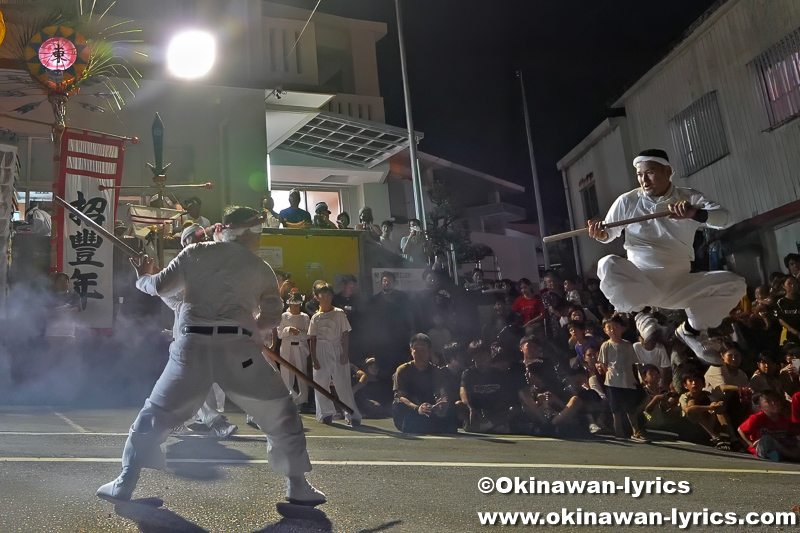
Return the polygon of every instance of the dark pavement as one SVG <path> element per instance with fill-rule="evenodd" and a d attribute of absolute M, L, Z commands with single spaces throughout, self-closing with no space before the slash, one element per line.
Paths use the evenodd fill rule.
<path fill-rule="evenodd" d="M 800 502 L 798 465 L 776 464 L 686 443 L 660 441 L 648 446 L 599 438 L 591 441 L 566 441 L 525 437 L 499 437 L 461 434 L 453 437 L 421 437 L 398 435 L 389 420 L 369 421 L 354 430 L 340 423 L 328 428 L 305 415 L 309 452 L 315 468 L 308 478 L 330 498 L 316 513 L 295 514 L 298 508 L 281 509 L 291 517 L 282 518 L 276 506 L 284 497 L 284 480 L 265 465 L 265 438 L 244 423 L 243 413 L 227 413 L 240 428 L 238 435 L 226 440 L 194 436 L 168 439 L 168 471 L 145 470 L 133 499 L 161 498 L 164 506 L 138 501 L 116 505 L 95 498 L 94 490 L 119 474 L 119 460 L 128 427 L 135 417 L 137 408 L 90 409 L 80 408 L 0 406 L 0 532 L 59 531 L 112 532 L 120 531 L 301 532 L 324 531 L 361 532 L 457 532 L 495 529 L 479 523 L 477 511 L 531 511 L 560 512 L 562 507 L 592 511 L 669 511 L 674 507 L 684 511 L 788 511 Z M 611 480 L 622 485 L 626 476 L 634 480 L 689 481 L 690 494 L 632 496 L 624 494 L 577 495 L 480 493 L 477 480 L 486 477 L 535 477 L 540 480 Z M 692 527 L 701 531 L 777 531 L 795 529 L 788 526 L 720 527 Z M 547 531 L 618 531 L 622 527 L 547 526 Z M 654 529 L 677 531 L 672 525 Z"/>

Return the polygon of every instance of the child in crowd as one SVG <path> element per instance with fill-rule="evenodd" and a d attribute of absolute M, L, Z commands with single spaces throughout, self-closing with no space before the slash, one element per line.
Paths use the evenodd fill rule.
<path fill-rule="evenodd" d="M 660 341 L 657 335 L 652 335 L 646 341 L 640 334 L 639 342 L 634 343 L 633 347 L 637 357 L 640 368 L 647 365 L 653 365 L 659 368 L 659 372 L 662 379 L 661 387 L 667 388 L 672 379 L 672 371 L 670 363 L 670 358 L 665 347 Z"/>
<path fill-rule="evenodd" d="M 784 327 L 783 339 L 787 342 L 800 343 L 800 280 L 792 276 L 787 276 L 783 282 L 783 288 L 785 292 L 785 296 L 777 300 L 778 316 L 779 322 Z"/>
<path fill-rule="evenodd" d="M 356 405 L 364 417 L 369 418 L 386 418 L 391 416 L 391 409 L 392 399 L 391 392 L 381 385 L 378 375 L 380 368 L 375 358 L 369 358 L 362 364 L 362 369 L 357 372 L 358 381 L 352 386 Z"/>
<path fill-rule="evenodd" d="M 753 405 L 760 409 L 758 413 L 751 415 L 738 429 L 738 433 L 748 446 L 749 451 L 760 458 L 777 462 L 781 460 L 787 460 L 796 461 L 800 460 L 800 448 L 798 444 L 796 427 L 789 418 L 781 413 L 783 400 L 781 395 L 771 390 L 765 390 L 753 395 Z"/>
<path fill-rule="evenodd" d="M 782 348 L 781 352 L 783 359 L 783 365 L 779 373 L 779 378 L 783 392 L 790 398 L 795 394 L 800 392 L 800 381 L 798 377 L 800 374 L 800 345 L 792 343 L 786 343 Z"/>
<path fill-rule="evenodd" d="M 520 314 L 523 318 L 523 327 L 533 323 L 540 323 L 544 321 L 545 317 L 545 309 L 541 297 L 535 293 L 531 281 L 526 278 L 519 279 L 519 289 L 521 294 L 514 302 L 512 306 L 512 310 Z"/>
<path fill-rule="evenodd" d="M 565 299 L 569 304 L 577 306 L 582 306 L 581 297 L 579 292 L 575 283 L 572 279 L 564 279 L 564 285 Z"/>
<path fill-rule="evenodd" d="M 596 350 L 600 349 L 601 343 L 596 337 L 586 334 L 586 329 L 583 322 L 570 322 L 568 326 L 570 335 L 574 341 L 574 349 L 576 353 L 575 359 L 570 361 L 571 368 L 582 368 L 584 359 L 584 354 L 586 350 L 591 348 Z"/>
<path fill-rule="evenodd" d="M 622 339 L 622 335 L 626 327 L 625 321 L 618 315 L 614 315 L 603 320 L 604 329 L 609 338 L 600 348 L 599 361 L 606 370 L 605 386 L 610 399 L 616 438 L 625 438 L 624 419 L 622 415 L 626 415 L 633 431 L 631 440 L 640 443 L 646 443 L 650 442 L 640 429 L 636 413 L 640 402 L 640 393 L 637 388 L 634 367 L 637 361 L 636 354 L 631 343 Z"/>
<path fill-rule="evenodd" d="M 584 352 L 584 367 L 587 374 L 590 387 L 597 392 L 604 401 L 609 400 L 604 386 L 605 380 L 605 368 L 598 361 L 599 349 L 589 348 Z"/>
<path fill-rule="evenodd" d="M 643 413 L 648 429 L 670 429 L 679 422 L 683 415 L 679 402 L 679 394 L 670 392 L 664 385 L 660 368 L 652 364 L 645 364 L 640 372 L 646 397 L 643 403 Z"/>
<path fill-rule="evenodd" d="M 325 282 L 314 285 L 314 297 L 319 304 L 319 309 L 311 319 L 308 332 L 310 338 L 311 354 L 314 370 L 313 375 L 314 381 L 329 391 L 331 379 L 341 401 L 355 410 L 353 414 L 346 414 L 345 419 L 349 426 L 361 425 L 361 416 L 356 406 L 350 379 L 350 367 L 348 355 L 350 325 L 343 310 L 332 306 L 334 291 L 330 285 Z M 318 421 L 330 425 L 336 412 L 333 402 L 316 391 L 316 417 Z"/>
<path fill-rule="evenodd" d="M 569 384 L 567 390 L 580 399 L 582 406 L 582 412 L 586 419 L 590 433 L 595 434 L 602 430 L 601 423 L 605 407 L 605 403 L 602 397 L 597 391 L 590 387 L 588 377 L 585 371 L 579 368 L 572 368 L 567 373 L 567 380 Z"/>
<path fill-rule="evenodd" d="M 731 451 L 730 426 L 725 415 L 722 401 L 712 402 L 710 393 L 704 389 L 706 384 L 703 375 L 695 372 L 684 375 L 683 385 L 686 392 L 680 397 L 680 404 L 687 419 L 700 426 L 710 435 L 712 444 L 718 449 L 726 451 Z"/>
<path fill-rule="evenodd" d="M 765 390 L 771 390 L 777 393 L 781 396 L 784 396 L 779 377 L 779 366 L 773 358 L 771 352 L 761 352 L 758 357 L 757 362 L 758 368 L 751 378 L 749 384 L 749 388 L 754 392 L 761 392 Z"/>
<path fill-rule="evenodd" d="M 278 328 L 278 336 L 282 341 L 280 348 L 281 357 L 305 373 L 308 358 L 310 354 L 308 335 L 310 320 L 309 316 L 300 310 L 304 300 L 298 291 L 293 291 L 286 301 L 289 310 L 283 313 Z M 309 386 L 299 379 L 294 373 L 282 365 L 280 369 L 281 376 L 295 403 L 298 407 L 304 404 L 308 399 Z M 295 380 L 297 384 L 297 392 L 295 392 Z"/>

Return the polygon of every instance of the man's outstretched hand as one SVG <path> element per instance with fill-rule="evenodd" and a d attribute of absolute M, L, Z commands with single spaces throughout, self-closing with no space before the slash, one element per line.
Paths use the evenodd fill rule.
<path fill-rule="evenodd" d="M 156 273 L 156 271 L 153 258 L 146 255 L 136 257 L 131 257 L 130 261 L 137 273 L 137 277 L 140 277 L 144 275 L 152 275 Z"/>

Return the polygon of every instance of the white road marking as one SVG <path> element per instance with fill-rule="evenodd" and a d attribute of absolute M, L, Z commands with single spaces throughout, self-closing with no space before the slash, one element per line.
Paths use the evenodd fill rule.
<path fill-rule="evenodd" d="M 544 437 L 518 436 L 511 437 L 470 434 L 465 434 L 457 436 L 435 435 L 407 435 L 399 433 L 395 434 L 365 434 L 343 435 L 306 435 L 306 439 L 385 439 L 412 440 L 482 440 L 507 442 L 526 441 L 558 441 L 559 439 Z M 87 430 L 75 424 L 76 429 L 82 430 L 78 433 L 74 432 L 32 432 L 0 431 L 0 436 L 78 436 L 128 436 L 128 433 L 102 432 L 94 432 Z M 235 441 L 237 437 L 245 437 L 249 439 L 265 439 L 264 434 L 253 434 L 239 433 L 231 440 Z M 199 433 L 195 435 L 184 435 L 179 438 L 211 438 L 206 434 Z"/>
<path fill-rule="evenodd" d="M 311 460 L 312 465 L 329 466 L 414 467 L 438 467 L 479 468 L 509 468 L 518 469 L 527 468 L 581 470 L 655 471 L 688 472 L 710 473 L 708 472 L 783 475 L 800 475 L 800 470 L 747 469 L 741 468 L 672 467 L 668 466 L 616 465 L 606 465 L 596 464 L 588 465 L 533 463 L 498 463 L 452 462 L 396 461 L 367 461 Z M 120 458 L 60 457 L 49 458 L 37 457 L 0 457 L 0 462 L 38 462 L 91 463 L 120 463 Z M 268 464 L 266 459 L 168 459 L 167 463 L 178 464 L 194 463 L 199 464 L 246 465 Z"/>
<path fill-rule="evenodd" d="M 88 431 L 73 421 L 71 420 L 61 413 L 54 411 L 53 410 L 53 414 L 63 420 L 69 425 L 73 428 L 77 430 L 81 434 L 88 433 Z"/>

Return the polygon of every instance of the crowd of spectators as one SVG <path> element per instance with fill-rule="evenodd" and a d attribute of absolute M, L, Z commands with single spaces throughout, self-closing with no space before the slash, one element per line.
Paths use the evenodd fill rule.
<path fill-rule="evenodd" d="M 424 271 L 425 290 L 409 293 L 398 290 L 393 272 L 383 273 L 380 292 L 370 297 L 358 294 L 355 277 L 346 275 L 332 301 L 345 312 L 350 326 L 349 355 L 354 406 L 364 418 L 392 417 L 399 431 L 414 433 L 454 433 L 460 428 L 469 432 L 563 436 L 600 434 L 647 443 L 656 431 L 664 431 L 723 450 L 748 451 L 770 461 L 800 459 L 800 450 L 795 435 L 800 423 L 800 254 L 790 254 L 784 261 L 789 273 L 773 272 L 768 285 L 753 287 L 724 322 L 702 339 L 705 349 L 718 353 L 723 365 L 710 366 L 701 360 L 674 333 L 686 316 L 681 310 L 647 308 L 636 314 L 617 314 L 599 289 L 599 280 L 560 280 L 554 272 L 546 272 L 537 286 L 528 279 L 489 281 L 479 269 L 460 287 L 435 270 Z M 319 297 L 309 296 L 304 309 L 313 317 Z M 382 234 L 385 239 L 392 230 L 384 224 Z"/>

